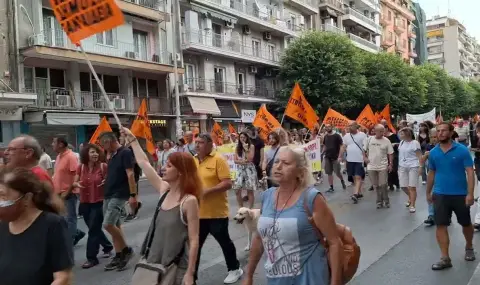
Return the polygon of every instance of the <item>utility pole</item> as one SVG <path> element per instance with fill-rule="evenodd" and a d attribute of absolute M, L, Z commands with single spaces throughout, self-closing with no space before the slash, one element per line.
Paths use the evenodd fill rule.
<path fill-rule="evenodd" d="M 172 43 L 173 49 L 173 56 L 172 56 L 174 63 L 174 76 L 175 88 L 174 86 L 175 94 L 175 99 L 176 129 L 176 133 L 178 139 L 183 136 L 180 107 L 180 106 L 178 75 L 177 49 L 177 41 L 181 36 L 180 31 L 177 31 L 178 19 L 178 7 L 179 3 L 178 0 L 172 0 L 172 23 L 173 45 Z"/>

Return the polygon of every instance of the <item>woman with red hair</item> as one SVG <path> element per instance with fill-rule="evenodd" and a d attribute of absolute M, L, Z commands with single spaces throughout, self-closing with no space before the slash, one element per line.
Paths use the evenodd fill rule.
<path fill-rule="evenodd" d="M 135 136 L 126 128 L 122 128 L 122 133 L 126 138 L 126 145 L 130 144 L 133 150 L 136 161 L 153 187 L 159 191 L 161 197 L 141 250 L 142 262 L 157 264 L 168 266 L 175 262 L 177 266 L 175 285 L 194 285 L 194 274 L 196 265 L 199 242 L 199 202 L 202 185 L 194 159 L 189 153 L 177 152 L 171 154 L 163 167 L 162 178 L 158 175 L 156 170 L 151 165 L 146 155 Z"/>

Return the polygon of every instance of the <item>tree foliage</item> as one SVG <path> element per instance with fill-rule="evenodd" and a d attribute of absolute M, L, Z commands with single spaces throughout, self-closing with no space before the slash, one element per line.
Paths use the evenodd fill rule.
<path fill-rule="evenodd" d="M 388 53 L 380 53 L 376 54 L 364 52 L 354 46 L 347 37 L 333 33 L 316 31 L 307 33 L 296 40 L 287 48 L 281 62 L 279 77 L 285 84 L 280 100 L 285 103 L 295 82 L 299 82 L 304 93 L 310 103 L 322 115 L 331 107 L 350 117 L 354 118 L 366 104 L 370 104 L 375 110 L 381 110 L 386 104 L 390 104 L 392 113 L 399 115 L 407 113 L 420 113 L 427 112 L 436 106 L 437 112 L 441 110 L 445 119 L 455 116 L 467 116 L 475 114 L 480 109 L 480 83 L 475 81 L 467 82 L 461 79 L 450 76 L 437 65 L 429 64 L 418 66 L 411 66 L 396 55 Z"/>

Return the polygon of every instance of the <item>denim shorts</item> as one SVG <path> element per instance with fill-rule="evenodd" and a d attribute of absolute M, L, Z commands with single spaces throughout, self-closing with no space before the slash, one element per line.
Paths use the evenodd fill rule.
<path fill-rule="evenodd" d="M 122 211 L 126 204 L 127 200 L 118 198 L 108 198 L 110 199 L 105 199 L 103 205 L 103 214 L 104 216 L 103 225 L 113 225 L 120 226 L 121 224 L 121 215 Z"/>
<path fill-rule="evenodd" d="M 347 165 L 346 165 L 348 177 L 349 176 L 355 177 L 353 176 L 365 177 L 365 173 L 364 164 L 363 162 L 348 162 L 347 160 Z"/>

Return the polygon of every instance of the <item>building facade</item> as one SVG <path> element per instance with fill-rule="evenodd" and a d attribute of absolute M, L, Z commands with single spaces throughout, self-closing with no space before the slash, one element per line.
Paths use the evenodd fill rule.
<path fill-rule="evenodd" d="M 109 118 L 112 128 L 116 128 L 116 123 L 93 75 L 86 64 L 85 58 L 76 46 L 72 44 L 60 26 L 53 13 L 48 0 L 18 0 L 16 37 L 21 58 L 18 68 L 19 87 L 26 93 L 37 95 L 36 105 L 24 110 L 24 130 L 38 138 L 42 144 L 47 144 L 54 134 L 64 134 L 76 146 L 87 141 L 93 133 L 102 115 Z M 178 39 L 172 36 L 171 3 L 157 0 L 121 0 L 116 2 L 124 13 L 125 24 L 112 30 L 97 34 L 82 41 L 82 45 L 93 65 L 111 102 L 119 115 L 122 124 L 130 125 L 134 118 L 142 100 L 147 100 L 149 116 L 153 123 L 152 130 L 154 139 L 168 138 L 173 136 L 175 126 L 170 97 L 173 84 L 171 77 L 173 70 L 173 60 L 178 60 L 177 56 L 181 51 L 173 51 L 173 40 Z M 181 67 L 178 72 L 184 73 Z"/>
<path fill-rule="evenodd" d="M 425 12 L 422 8 L 419 3 L 412 3 L 412 9 L 416 18 L 413 22 L 413 33 L 417 36 L 414 38 L 415 42 L 415 50 L 418 56 L 414 60 L 415 65 L 419 65 L 423 64 L 428 61 L 427 40 L 427 35 L 426 26 L 427 20 Z"/>
<path fill-rule="evenodd" d="M 413 23 L 412 22 L 416 19 L 411 9 L 411 0 L 381 0 L 381 16 L 380 23 L 383 27 L 381 45 L 384 50 L 388 52 L 394 53 L 401 57 L 406 63 L 413 63 L 413 59 L 417 57 L 415 49 L 415 42 L 416 36 Z"/>
<path fill-rule="evenodd" d="M 468 34 L 466 28 L 456 20 L 448 17 L 437 17 L 427 21 L 427 36 L 428 62 L 438 65 L 444 69 L 449 75 L 461 78 L 468 79 L 478 75 L 480 70 L 480 64 L 479 60 L 480 54 L 480 50 L 475 39 Z"/>

